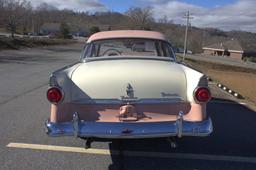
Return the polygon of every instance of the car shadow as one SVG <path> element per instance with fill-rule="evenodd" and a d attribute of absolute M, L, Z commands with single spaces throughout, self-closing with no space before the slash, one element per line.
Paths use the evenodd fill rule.
<path fill-rule="evenodd" d="M 207 106 L 207 111 L 213 122 L 214 131 L 209 137 L 185 137 L 178 140 L 178 148 L 172 149 L 169 142 L 165 139 L 152 139 L 130 140 L 122 140 L 120 145 L 120 141 L 114 141 L 109 144 L 111 155 L 112 163 L 109 167 L 110 170 L 115 169 L 208 169 L 256 169 L 256 164 L 241 161 L 241 162 L 229 160 L 229 161 L 214 160 L 204 159 L 204 157 L 194 159 L 182 158 L 182 156 L 178 158 L 172 157 L 161 158 L 158 154 L 161 153 L 174 153 L 204 155 L 224 156 L 237 157 L 256 157 L 256 134 L 256 112 L 243 105 L 230 100 L 226 100 L 216 98 L 212 99 L 219 102 L 210 102 Z M 136 155 L 137 151 L 146 153 L 151 152 L 156 153 L 155 157 Z M 117 154 L 116 152 L 121 150 L 126 151 L 134 151 L 134 155 L 126 155 L 121 153 Z"/>

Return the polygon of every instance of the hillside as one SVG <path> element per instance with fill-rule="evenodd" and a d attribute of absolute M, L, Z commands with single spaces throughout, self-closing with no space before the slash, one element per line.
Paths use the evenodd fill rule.
<path fill-rule="evenodd" d="M 251 51 L 255 51 L 256 47 L 256 33 L 245 32 L 241 31 L 233 31 L 227 32 L 214 28 L 198 28 L 193 26 L 189 28 L 188 49 L 196 53 L 202 53 L 202 46 L 207 45 L 218 43 L 232 39 L 237 39 L 241 44 L 244 50 Z M 114 30 L 117 29 L 138 29 L 138 27 L 133 23 L 130 20 L 126 15 L 120 13 L 112 12 L 108 12 L 104 13 L 98 13 L 87 18 L 91 21 L 88 25 L 95 25 L 100 27 L 105 26 L 102 30 L 106 30 L 106 28 Z M 148 25 L 148 30 L 152 30 L 159 31 L 165 34 L 170 42 L 174 45 L 172 46 L 183 48 L 184 42 L 185 25 L 179 25 L 171 22 L 161 23 L 157 21 L 152 20 Z"/>
<path fill-rule="evenodd" d="M 22 3 L 14 1 L 4 1 L 0 5 L 0 31 L 7 31 L 14 35 L 14 33 L 25 34 L 31 33 L 34 34 L 41 34 L 40 30 L 42 26 L 48 23 L 52 23 L 68 25 L 73 31 L 69 31 L 74 35 L 83 30 L 83 35 L 90 35 L 92 28 L 98 27 L 101 30 L 130 29 L 138 29 L 153 30 L 163 32 L 174 46 L 179 48 L 183 48 L 185 28 L 183 25 L 178 25 L 172 22 L 173 18 L 163 18 L 156 21 L 153 17 L 152 12 L 150 8 L 131 8 L 124 13 L 112 12 L 98 12 L 94 13 L 84 12 L 77 12 L 70 10 L 58 10 L 57 8 L 46 3 L 43 3 L 34 9 L 26 0 Z M 209 44 L 220 43 L 225 40 L 236 39 L 240 42 L 245 51 L 254 51 L 256 48 L 256 33 L 252 33 L 239 31 L 234 31 L 226 32 L 213 28 L 199 28 L 193 27 L 193 20 L 189 29 L 188 44 L 188 49 L 196 53 L 202 53 L 202 47 Z"/>

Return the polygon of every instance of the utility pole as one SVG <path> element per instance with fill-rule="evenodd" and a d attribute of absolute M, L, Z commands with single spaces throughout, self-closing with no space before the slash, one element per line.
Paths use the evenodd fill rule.
<path fill-rule="evenodd" d="M 205 28 L 203 28 L 203 34 L 202 45 L 202 49 L 205 45 L 205 42 L 206 32 Z"/>
<path fill-rule="evenodd" d="M 186 27 L 185 36 L 184 45 L 183 60 L 184 61 L 186 56 L 187 50 L 187 46 L 188 32 L 189 20 L 194 18 L 189 16 L 191 15 L 190 14 L 188 10 L 187 12 L 183 18 L 186 18 Z"/>

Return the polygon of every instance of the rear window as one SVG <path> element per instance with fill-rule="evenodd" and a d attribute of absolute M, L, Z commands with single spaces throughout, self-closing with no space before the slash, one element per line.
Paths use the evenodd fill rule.
<path fill-rule="evenodd" d="M 129 39 L 124 38 L 120 39 L 116 39 L 100 40 L 92 42 L 85 48 L 86 50 L 84 53 L 84 57 L 92 57 L 111 56 L 150 56 L 173 57 L 173 55 L 170 44 L 166 42 L 158 40 L 144 39 Z"/>

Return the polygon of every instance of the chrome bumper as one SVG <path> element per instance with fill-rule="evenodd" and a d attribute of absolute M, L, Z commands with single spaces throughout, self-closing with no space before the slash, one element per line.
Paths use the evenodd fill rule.
<path fill-rule="evenodd" d="M 212 126 L 212 122 L 210 118 L 203 121 L 197 122 L 184 121 L 180 116 L 177 121 L 155 122 L 134 122 L 136 123 L 128 122 L 90 122 L 79 120 L 77 115 L 75 113 L 72 120 L 74 121 L 62 123 L 55 123 L 47 121 L 46 120 L 45 125 L 46 133 L 50 136 L 68 136 L 85 137 L 108 138 L 150 138 L 167 137 L 176 136 L 180 137 L 185 136 L 208 136 L 213 130 Z"/>

